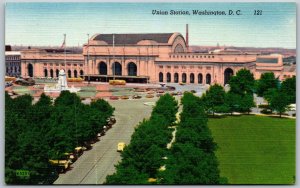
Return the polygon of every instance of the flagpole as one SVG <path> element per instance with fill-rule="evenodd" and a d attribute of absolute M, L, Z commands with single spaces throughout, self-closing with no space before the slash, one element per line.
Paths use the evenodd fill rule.
<path fill-rule="evenodd" d="M 65 71 L 67 71 L 66 68 L 66 34 L 64 34 L 64 61 L 65 67 Z"/>

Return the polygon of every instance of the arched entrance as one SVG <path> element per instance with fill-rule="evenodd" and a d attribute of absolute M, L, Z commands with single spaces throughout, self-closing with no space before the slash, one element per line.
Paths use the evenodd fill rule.
<path fill-rule="evenodd" d="M 212 75 L 208 74 L 206 76 L 206 84 L 210 85 L 211 83 L 211 76 Z"/>
<path fill-rule="evenodd" d="M 113 75 L 122 75 L 122 65 L 120 63 L 116 62 L 112 64 L 112 71 Z"/>
<path fill-rule="evenodd" d="M 56 77 L 59 77 L 59 71 L 60 70 L 56 69 Z"/>
<path fill-rule="evenodd" d="M 159 82 L 163 82 L 163 73 L 161 71 L 159 74 Z"/>
<path fill-rule="evenodd" d="M 177 83 L 178 83 L 178 73 L 175 73 L 174 76 L 174 82 Z"/>
<path fill-rule="evenodd" d="M 171 75 L 168 71 L 167 76 L 167 82 L 171 82 Z"/>
<path fill-rule="evenodd" d="M 190 83 L 194 83 L 194 74 L 192 72 L 190 75 Z"/>
<path fill-rule="evenodd" d="M 77 70 L 74 70 L 74 77 L 77 78 Z"/>
<path fill-rule="evenodd" d="M 202 84 L 203 82 L 203 76 L 200 72 L 198 75 L 198 84 Z"/>
<path fill-rule="evenodd" d="M 98 70 L 100 75 L 107 75 L 107 66 L 105 62 L 100 62 L 98 65 Z"/>
<path fill-rule="evenodd" d="M 54 69 L 50 69 L 50 77 L 53 78 L 54 77 L 53 70 Z"/>
<path fill-rule="evenodd" d="M 33 77 L 33 65 L 32 64 L 28 64 L 28 75 L 29 77 Z"/>
<path fill-rule="evenodd" d="M 226 70 L 225 68 L 224 75 L 224 85 L 228 84 L 231 77 L 232 75 L 233 77 L 233 70 L 231 68 L 227 68 Z"/>
<path fill-rule="evenodd" d="M 80 70 L 80 76 L 83 77 L 84 73 L 84 71 L 82 70 Z"/>
<path fill-rule="evenodd" d="M 47 69 L 44 69 L 44 77 L 48 77 L 48 73 Z"/>
<path fill-rule="evenodd" d="M 131 62 L 127 65 L 128 75 L 129 76 L 137 76 L 137 67 L 135 63 Z"/>
<path fill-rule="evenodd" d="M 71 70 L 68 70 L 68 77 L 71 78 Z"/>
<path fill-rule="evenodd" d="M 182 76 L 182 83 L 186 83 L 186 73 L 183 73 Z"/>

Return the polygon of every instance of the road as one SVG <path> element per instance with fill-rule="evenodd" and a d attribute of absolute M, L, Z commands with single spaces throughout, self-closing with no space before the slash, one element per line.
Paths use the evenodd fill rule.
<path fill-rule="evenodd" d="M 92 149 L 84 152 L 84 153 L 75 163 L 71 165 L 71 169 L 64 174 L 60 174 L 58 179 L 53 184 L 102 184 L 105 182 L 106 176 L 114 173 L 115 169 L 114 165 L 118 163 L 121 159 L 120 155 L 117 151 L 117 142 L 124 142 L 129 145 L 131 136 L 134 131 L 134 127 L 141 121 L 145 118 L 149 118 L 152 110 L 152 106 L 148 106 L 144 105 L 144 102 L 153 102 L 157 100 L 157 98 L 152 99 L 126 100 L 109 101 L 112 106 L 115 107 L 115 117 L 117 122 L 113 126 L 106 134 L 106 135 L 100 138 L 100 141 L 94 144 Z"/>

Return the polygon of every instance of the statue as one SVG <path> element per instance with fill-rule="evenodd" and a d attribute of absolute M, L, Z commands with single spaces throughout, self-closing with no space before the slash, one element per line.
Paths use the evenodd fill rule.
<path fill-rule="evenodd" d="M 73 85 L 70 89 L 67 84 L 67 80 L 66 75 L 63 69 L 59 71 L 59 76 L 58 83 L 53 87 L 46 85 L 45 84 L 44 91 L 45 92 L 60 92 L 66 90 L 70 91 L 72 93 L 76 93 L 81 90 L 79 89 L 81 88 L 75 88 Z"/>

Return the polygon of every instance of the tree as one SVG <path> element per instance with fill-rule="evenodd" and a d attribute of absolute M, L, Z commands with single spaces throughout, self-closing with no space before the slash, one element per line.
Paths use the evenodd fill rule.
<path fill-rule="evenodd" d="M 191 144 L 185 143 L 186 144 L 179 143 L 175 143 L 172 149 L 172 155 L 168 160 L 166 164 L 166 170 L 159 175 L 163 178 L 162 183 L 165 184 L 208 184 L 206 185 L 213 184 L 220 184 L 220 178 L 217 159 L 213 154 L 207 153 L 196 147 Z"/>
<path fill-rule="evenodd" d="M 243 112 L 247 112 L 249 114 L 251 110 L 252 107 L 255 107 L 254 99 L 253 94 L 249 94 L 245 95 L 241 98 L 239 108 L 240 110 L 239 111 Z"/>
<path fill-rule="evenodd" d="M 98 101 L 91 106 L 81 103 L 80 98 L 75 94 L 64 90 L 53 105 L 50 98 L 43 93 L 36 104 L 32 105 L 32 98 L 29 94 L 12 99 L 6 92 L 5 97 L 5 163 L 5 180 L 7 184 L 52 184 L 57 177 L 57 173 L 54 167 L 49 164 L 49 159 L 61 159 L 65 152 L 72 152 L 76 146 L 80 146 L 86 142 L 96 137 L 97 133 L 106 123 L 106 118 L 112 115 L 114 109 L 105 101 Z M 29 178 L 21 178 L 16 175 L 16 170 L 29 170 L 30 175 Z"/>
<path fill-rule="evenodd" d="M 279 80 L 276 78 L 273 72 L 267 72 L 262 74 L 260 79 L 258 81 L 256 91 L 258 96 L 263 97 L 265 93 L 267 90 L 272 88 L 277 89 L 278 87 Z"/>
<path fill-rule="evenodd" d="M 134 166 L 130 165 L 125 167 L 121 165 L 121 163 L 120 162 L 117 166 L 116 164 L 116 171 L 114 174 L 106 176 L 106 180 L 104 184 L 119 185 L 124 185 L 129 184 L 127 185 L 140 184 L 148 184 L 147 179 L 148 181 L 149 176 L 145 173 L 143 173 L 137 170 Z"/>
<path fill-rule="evenodd" d="M 225 92 L 223 87 L 217 84 L 216 84 L 212 86 L 206 91 L 205 97 L 205 101 L 204 99 L 207 109 L 213 113 L 213 115 L 214 117 L 214 113 L 217 112 L 222 111 L 223 110 L 219 110 L 224 106 L 225 102 Z"/>
<path fill-rule="evenodd" d="M 166 146 L 170 141 L 172 136 L 172 132 L 168 127 L 176 120 L 175 116 L 177 112 L 178 107 L 175 98 L 168 94 L 164 94 L 166 95 L 161 96 L 154 107 L 151 116 L 149 120 L 145 120 L 138 125 L 135 129 L 135 131 L 131 137 L 130 143 L 124 150 L 121 154 L 122 161 L 116 166 L 117 172 L 110 176 L 107 176 L 106 180 L 106 184 L 151 184 L 147 181 L 150 177 L 156 179 L 159 167 L 163 165 L 164 163 L 163 157 L 167 155 L 167 150 Z"/>
<path fill-rule="evenodd" d="M 280 87 L 281 92 L 283 92 L 288 95 L 288 101 L 291 105 L 292 102 L 293 104 L 296 103 L 296 76 L 291 77 L 293 78 L 288 78 L 283 81 L 281 85 L 281 89 Z"/>
<path fill-rule="evenodd" d="M 165 117 L 169 122 L 167 123 L 167 127 L 168 126 L 172 123 L 176 121 L 176 113 L 178 109 L 178 105 L 177 102 L 174 97 L 173 97 L 168 93 L 160 97 L 160 99 L 156 102 L 156 106 L 153 110 L 151 114 L 151 117 L 155 117 L 157 115 L 161 115 Z"/>
<path fill-rule="evenodd" d="M 284 113 L 288 108 L 289 103 L 289 99 L 288 95 L 284 92 L 278 91 L 279 92 L 275 92 L 273 96 L 271 98 L 270 103 L 270 107 L 271 109 L 276 111 L 278 112 L 280 117 L 281 117 L 282 113 Z"/>
<path fill-rule="evenodd" d="M 225 104 L 228 108 L 228 112 L 232 113 L 231 114 L 231 116 L 234 111 L 239 111 L 239 108 L 241 104 L 241 96 L 237 94 L 231 92 L 227 92 L 225 95 Z"/>
<path fill-rule="evenodd" d="M 264 97 L 268 102 L 269 104 L 272 98 L 275 94 L 275 92 L 276 94 L 279 90 L 275 88 L 269 88 L 266 92 L 265 90 Z"/>
<path fill-rule="evenodd" d="M 254 77 L 252 73 L 248 70 L 246 69 L 242 69 L 238 71 L 235 76 L 232 76 L 229 82 L 230 88 L 230 92 L 241 95 L 242 96 L 246 94 L 251 94 L 253 93 L 254 85 Z"/>

